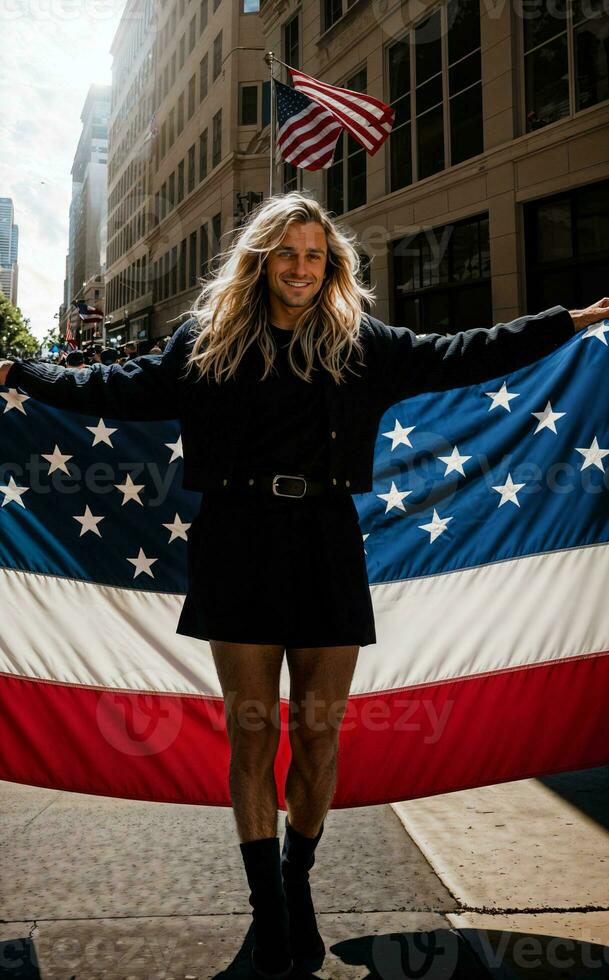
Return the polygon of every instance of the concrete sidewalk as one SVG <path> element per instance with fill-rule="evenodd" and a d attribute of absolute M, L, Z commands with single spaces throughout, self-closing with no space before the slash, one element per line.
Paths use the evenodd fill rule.
<path fill-rule="evenodd" d="M 609 973 L 609 903 L 606 899 L 607 829 L 581 806 L 583 800 L 599 816 L 609 814 L 609 770 L 553 778 L 559 789 L 532 780 L 401 804 L 329 812 L 311 880 L 320 926 L 329 953 L 317 977 L 338 980 L 425 978 L 429 980 L 483 980 L 487 978 L 603 978 Z M 41 977 L 62 980 L 176 980 L 248 977 L 252 936 L 248 892 L 231 809 L 125 801 L 0 783 L 1 831 L 0 976 L 18 980 Z M 586 972 L 561 972 L 565 948 L 541 956 L 541 973 L 523 960 L 520 937 L 565 937 L 572 932 L 581 953 L 584 934 L 605 946 L 585 946 L 589 953 L 605 953 L 604 973 L 594 965 Z M 521 821 L 508 854 L 499 824 L 509 825 L 517 814 Z M 566 862 L 558 848 L 563 842 L 568 851 Z M 279 813 L 279 829 L 282 837 L 284 812 Z"/>

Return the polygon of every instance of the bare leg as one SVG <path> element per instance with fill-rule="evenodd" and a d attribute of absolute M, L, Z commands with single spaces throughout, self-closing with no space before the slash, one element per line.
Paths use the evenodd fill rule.
<path fill-rule="evenodd" d="M 305 837 L 316 837 L 330 805 L 336 789 L 338 738 L 359 650 L 358 645 L 320 648 L 287 648 L 286 653 L 291 680 L 290 693 L 290 738 L 292 758 L 285 785 L 285 797 L 290 824 Z"/>
<path fill-rule="evenodd" d="M 274 762 L 280 738 L 279 707 L 279 678 L 284 652 L 284 647 L 209 641 L 224 696 L 226 721 L 231 749 L 229 784 L 238 835 L 241 843 L 277 835 L 277 792 L 274 774 Z"/>

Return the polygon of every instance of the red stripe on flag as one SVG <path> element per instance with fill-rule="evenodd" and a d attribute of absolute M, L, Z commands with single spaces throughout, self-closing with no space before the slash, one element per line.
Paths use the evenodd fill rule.
<path fill-rule="evenodd" d="M 601 653 L 399 690 L 350 696 L 341 726 L 337 788 L 332 807 L 339 808 L 386 803 L 556 772 L 609 764 L 609 713 L 606 709 L 606 692 L 609 686 L 609 653 Z M 229 750 L 221 698 L 96 689 L 0 675 L 0 778 L 26 784 L 124 798 L 231 806 L 228 784 Z M 285 809 L 284 785 L 290 756 L 287 731 L 287 702 L 281 702 L 282 732 L 275 767 L 280 808 Z"/>

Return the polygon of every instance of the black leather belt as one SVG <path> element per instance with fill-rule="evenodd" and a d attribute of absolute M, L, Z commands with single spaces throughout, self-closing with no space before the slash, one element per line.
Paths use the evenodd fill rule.
<path fill-rule="evenodd" d="M 326 493 L 328 488 L 323 483 L 306 478 L 300 475 L 275 474 L 277 475 L 258 475 L 250 477 L 235 477 L 225 480 L 219 490 L 223 492 L 231 491 L 246 492 L 257 492 L 270 493 L 277 496 L 297 498 L 307 496 L 320 495 Z"/>

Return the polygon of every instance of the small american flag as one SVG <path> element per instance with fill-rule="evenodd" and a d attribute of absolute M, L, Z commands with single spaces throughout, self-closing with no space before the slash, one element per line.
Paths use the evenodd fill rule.
<path fill-rule="evenodd" d="M 395 111 L 383 102 L 369 95 L 326 84 L 293 68 L 288 68 L 293 79 L 294 89 L 276 80 L 278 130 L 277 139 L 277 157 L 307 170 L 325 169 L 331 165 L 338 136 L 345 128 L 372 156 L 376 153 L 391 131 L 395 118 Z"/>

